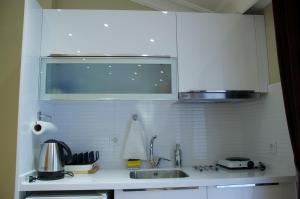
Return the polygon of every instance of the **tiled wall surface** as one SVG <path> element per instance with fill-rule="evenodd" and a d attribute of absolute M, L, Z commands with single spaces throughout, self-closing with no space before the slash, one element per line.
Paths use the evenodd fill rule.
<path fill-rule="evenodd" d="M 191 166 L 201 163 L 213 163 L 217 160 L 229 156 L 250 156 L 259 160 L 269 161 L 273 163 L 283 158 L 291 163 L 291 149 L 285 121 L 280 86 L 270 86 L 269 96 L 253 102 L 233 103 L 178 104 L 170 101 L 124 101 L 80 102 L 41 102 L 41 111 L 53 116 L 53 121 L 58 126 L 59 132 L 51 134 L 45 134 L 39 138 L 41 142 L 49 138 L 54 138 L 62 140 L 69 144 L 74 152 L 93 150 L 99 150 L 101 155 L 100 164 L 102 168 L 119 168 L 124 167 L 124 160 L 122 160 L 122 151 L 125 136 L 133 114 L 138 114 L 139 120 L 143 125 L 148 145 L 151 136 L 159 135 L 154 147 L 155 155 L 173 160 L 175 144 L 180 142 L 183 152 L 183 166 Z M 277 153 L 269 154 L 269 148 L 271 137 L 277 144 Z M 172 166 L 173 162 L 163 162 L 162 167 Z"/>
<path fill-rule="evenodd" d="M 56 138 L 65 141 L 72 149 L 75 152 L 90 150 L 99 150 L 101 153 L 101 166 L 105 168 L 117 168 L 123 166 L 122 153 L 124 139 L 133 114 L 138 114 L 139 120 L 143 125 L 148 145 L 150 138 L 154 135 L 158 135 L 154 148 L 155 155 L 166 158 L 173 159 L 175 143 L 181 143 L 183 152 L 183 164 L 189 166 L 205 161 L 213 161 L 217 159 L 231 155 L 242 155 L 242 135 L 240 132 L 240 126 L 235 113 L 234 104 L 179 104 L 169 101 L 117 101 L 115 102 L 47 102 L 42 104 L 42 111 L 53 116 L 53 122 L 57 125 L 59 132 L 52 134 L 45 134 L 41 137 L 41 141 L 50 138 Z M 166 163 L 161 166 L 172 166 L 174 163 Z M 116 144 L 113 138 L 118 138 Z"/>
<path fill-rule="evenodd" d="M 269 165 L 274 167 L 286 173 L 295 173 L 295 169 L 293 161 L 293 154 L 290 141 L 284 107 L 281 86 L 280 82 L 269 86 L 269 94 L 261 100 L 239 105 L 238 108 L 243 119 L 243 125 L 245 130 L 245 134 L 244 136 L 246 153 L 251 158 L 262 161 Z"/>

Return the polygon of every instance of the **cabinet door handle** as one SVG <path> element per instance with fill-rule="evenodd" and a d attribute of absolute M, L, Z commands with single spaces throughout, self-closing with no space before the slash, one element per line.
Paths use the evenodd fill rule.
<path fill-rule="evenodd" d="M 257 186 L 276 186 L 280 184 L 277 182 L 273 182 L 275 183 L 259 183 L 255 185 Z"/>
<path fill-rule="evenodd" d="M 257 185 L 253 184 L 235 184 L 231 185 L 218 185 L 215 187 L 219 189 L 224 188 L 235 188 L 250 187 L 254 187 Z"/>
<path fill-rule="evenodd" d="M 171 58 L 171 56 L 169 55 L 153 55 L 155 54 L 150 55 L 132 54 L 114 54 L 110 55 L 104 54 L 79 54 L 81 55 L 75 54 L 51 54 L 47 57 L 104 57 L 102 58 L 109 57 L 116 57 L 114 58 L 121 57 L 129 57 L 133 58 L 138 57 L 162 58 Z"/>
<path fill-rule="evenodd" d="M 241 184 L 225 185 L 218 185 L 215 187 L 220 188 L 237 188 L 248 187 L 263 186 L 270 186 L 279 185 L 279 183 L 277 182 L 273 183 L 265 183 L 249 184 Z"/>
<path fill-rule="evenodd" d="M 192 186 L 190 187 L 171 187 L 157 188 L 153 188 L 137 189 L 123 189 L 123 192 L 129 192 L 144 191 L 161 191 L 176 190 L 195 190 L 200 188 L 197 186 Z"/>

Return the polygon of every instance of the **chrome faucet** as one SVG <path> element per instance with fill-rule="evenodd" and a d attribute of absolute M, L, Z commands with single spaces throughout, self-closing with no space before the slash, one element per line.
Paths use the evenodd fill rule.
<path fill-rule="evenodd" d="M 176 144 L 175 153 L 175 167 L 177 168 L 181 168 L 182 166 L 182 152 L 180 146 L 180 144 Z"/>
<path fill-rule="evenodd" d="M 153 168 L 158 168 L 160 164 L 161 160 L 171 161 L 169 159 L 158 157 L 154 157 L 154 152 L 153 154 L 154 149 L 153 147 L 154 141 L 157 137 L 157 135 L 156 135 L 152 137 L 150 141 L 149 159 L 149 163 L 152 169 Z"/>

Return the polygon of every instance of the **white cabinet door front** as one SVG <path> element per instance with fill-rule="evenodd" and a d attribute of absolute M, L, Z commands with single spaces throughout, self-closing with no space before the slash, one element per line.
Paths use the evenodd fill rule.
<path fill-rule="evenodd" d="M 146 11 L 107 11 L 85 10 L 45 10 L 43 18 L 43 28 L 42 51 L 42 56 L 47 56 L 51 54 L 92 55 L 142 55 L 161 56 L 165 55 L 177 57 L 176 38 L 176 18 L 175 13 L 167 12 L 169 13 Z"/>
<path fill-rule="evenodd" d="M 166 199 L 184 199 L 182 198 L 191 199 L 207 199 L 206 194 L 206 187 L 201 187 L 198 189 L 176 190 L 159 190 L 139 191 L 131 191 L 115 190 L 115 199 Z"/>
<path fill-rule="evenodd" d="M 254 16 L 249 16 L 233 14 L 218 14 L 196 13 L 177 13 L 178 52 L 179 86 L 179 92 L 186 92 L 194 90 L 252 90 L 259 91 L 258 62 L 257 57 L 255 23 Z"/>
<path fill-rule="evenodd" d="M 251 187 L 230 187 L 222 188 L 212 187 L 208 187 L 208 199 L 225 199 L 223 198 L 230 199 L 285 199 L 289 198 L 290 199 L 296 199 L 296 195 L 295 186 L 294 184 L 282 184 L 278 185 L 270 185 Z"/>
<path fill-rule="evenodd" d="M 119 58 L 71 57 L 41 58 L 40 83 L 40 99 L 43 100 L 128 100 L 177 100 L 178 95 L 177 82 L 177 62 L 175 58 Z"/>

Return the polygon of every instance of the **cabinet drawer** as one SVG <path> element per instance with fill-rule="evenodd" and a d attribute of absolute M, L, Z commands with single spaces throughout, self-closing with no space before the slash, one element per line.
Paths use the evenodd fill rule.
<path fill-rule="evenodd" d="M 156 189 L 150 189 L 130 190 L 115 190 L 115 199 L 142 199 L 140 198 L 147 199 L 181 199 L 185 198 L 192 199 L 207 199 L 206 196 L 206 187 L 182 187 L 178 188 L 172 188 L 160 189 L 162 188 Z"/>
<path fill-rule="evenodd" d="M 244 184 L 238 185 L 220 186 L 208 187 L 208 199 L 224 199 L 222 198 L 231 199 L 288 199 L 286 198 L 292 199 L 296 199 L 296 197 L 295 184 L 274 184 L 270 183 L 272 184 L 262 184 L 254 185 L 248 184 L 242 185 Z"/>

